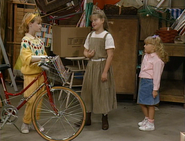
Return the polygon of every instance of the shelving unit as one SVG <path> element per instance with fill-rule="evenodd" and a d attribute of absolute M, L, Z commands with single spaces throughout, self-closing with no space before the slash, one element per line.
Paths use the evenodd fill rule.
<path fill-rule="evenodd" d="M 161 80 L 160 95 L 160 100 L 163 101 L 172 102 L 183 103 L 185 109 L 185 61 L 183 61 L 185 58 L 185 44 L 181 44 L 165 43 L 165 49 L 168 53 L 170 58 L 171 57 L 176 57 L 172 59 L 175 59 L 176 61 L 181 60 L 182 60 L 182 66 L 180 69 L 180 73 L 182 74 L 180 78 L 182 79 L 171 79 L 173 78 L 173 74 L 172 72 L 168 72 L 171 70 L 167 70 L 167 72 L 169 75 L 170 79 L 166 78 Z M 167 63 L 171 63 L 172 67 L 175 67 L 175 64 L 172 64 L 175 62 L 170 61 Z M 163 75 L 165 75 L 164 72 Z M 163 79 L 163 76 L 162 77 Z"/>
<path fill-rule="evenodd" d="M 14 66 L 18 57 L 20 49 L 21 38 L 24 36 L 19 33 L 19 27 L 22 21 L 24 14 L 30 12 L 35 12 L 36 10 L 36 5 L 31 3 L 27 3 L 15 1 L 9 1 L 8 4 L 8 11 L 7 24 L 8 22 L 7 29 L 7 42 L 8 54 L 11 65 Z"/>

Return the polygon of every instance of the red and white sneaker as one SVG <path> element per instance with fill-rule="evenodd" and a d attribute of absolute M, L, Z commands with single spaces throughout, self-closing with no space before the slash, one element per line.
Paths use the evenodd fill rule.
<path fill-rule="evenodd" d="M 140 127 L 145 125 L 148 121 L 148 118 L 144 117 L 146 118 L 142 119 L 144 120 L 140 122 L 139 121 L 138 126 L 140 126 Z"/>
<path fill-rule="evenodd" d="M 152 123 L 148 121 L 146 124 L 140 127 L 139 126 L 139 130 L 144 131 L 151 131 L 155 130 L 155 128 L 154 123 Z"/>

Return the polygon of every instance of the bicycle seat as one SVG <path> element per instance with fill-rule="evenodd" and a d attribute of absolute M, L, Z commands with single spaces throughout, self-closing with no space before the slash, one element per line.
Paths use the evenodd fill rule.
<path fill-rule="evenodd" d="M 10 65 L 8 64 L 0 64 L 0 71 L 6 70 L 6 69 L 10 68 Z"/>

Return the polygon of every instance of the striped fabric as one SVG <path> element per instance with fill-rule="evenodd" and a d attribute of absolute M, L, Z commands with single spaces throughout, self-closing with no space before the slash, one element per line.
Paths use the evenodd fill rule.
<path fill-rule="evenodd" d="M 40 39 L 41 37 L 41 39 L 44 43 L 45 48 L 46 47 L 50 47 L 51 46 L 52 38 L 52 25 L 43 23 L 42 24 L 41 32 L 39 32 L 36 34 Z"/>
<path fill-rule="evenodd" d="M 168 9 L 169 13 L 171 13 L 171 16 L 175 19 L 177 19 L 179 17 L 183 10 L 178 8 L 171 8 L 173 9 L 168 8 L 167 11 Z"/>

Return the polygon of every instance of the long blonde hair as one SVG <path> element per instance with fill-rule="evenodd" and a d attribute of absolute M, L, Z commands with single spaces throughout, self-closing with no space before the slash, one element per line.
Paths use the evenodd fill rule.
<path fill-rule="evenodd" d="M 26 13 L 23 18 L 22 21 L 21 25 L 19 27 L 19 32 L 24 35 L 24 34 L 29 32 L 29 25 L 28 27 L 29 23 L 34 23 L 36 21 L 42 22 L 42 21 L 41 17 L 32 13 Z"/>
<path fill-rule="evenodd" d="M 150 36 L 148 37 L 144 40 L 145 44 L 151 44 L 155 46 L 155 49 L 154 50 L 160 59 L 165 63 L 169 61 L 168 53 L 164 50 L 164 44 L 162 42 L 161 38 L 159 36 L 155 35 L 154 36 Z"/>
<path fill-rule="evenodd" d="M 109 30 L 108 21 L 106 16 L 103 10 L 101 10 L 97 9 L 99 10 L 94 10 L 91 15 L 90 18 L 91 21 L 92 16 L 96 15 L 98 18 L 103 19 L 104 19 L 104 21 L 103 26 L 104 30 L 108 31 Z"/>

